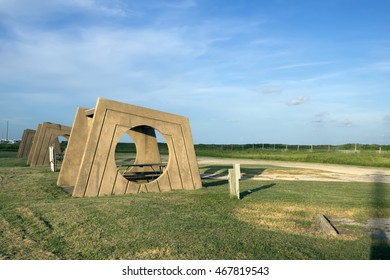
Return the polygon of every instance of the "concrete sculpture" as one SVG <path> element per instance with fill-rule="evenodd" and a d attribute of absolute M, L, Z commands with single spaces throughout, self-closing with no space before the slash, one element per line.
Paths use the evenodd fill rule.
<path fill-rule="evenodd" d="M 27 158 L 30 152 L 31 148 L 33 144 L 33 140 L 36 132 L 35 130 L 27 129 L 25 129 L 23 133 L 21 142 L 18 150 L 17 157 L 20 158 Z"/>
<path fill-rule="evenodd" d="M 58 138 L 60 136 L 67 138 L 69 138 L 71 130 L 71 127 L 58 124 L 49 123 L 48 121 L 38 125 L 35 135 L 34 140 L 27 162 L 31 167 L 38 166 L 44 166 L 50 164 L 49 157 L 49 146 L 54 145 L 57 153 L 61 152 L 60 146 Z"/>
<path fill-rule="evenodd" d="M 109 195 L 113 194 L 118 195 L 143 192 L 159 192 L 183 189 L 196 189 L 202 187 L 190 128 L 188 118 L 115 101 L 99 98 L 96 105 L 95 109 L 78 108 L 57 184 L 63 187 L 73 187 L 72 196 L 77 197 L 88 197 Z M 115 152 L 116 146 L 120 139 L 125 133 L 133 138 L 136 148 L 136 158 L 133 164 L 129 164 L 125 173 L 121 173 L 115 161 Z M 162 134 L 168 146 L 169 154 L 167 164 L 161 161 L 155 130 Z"/>

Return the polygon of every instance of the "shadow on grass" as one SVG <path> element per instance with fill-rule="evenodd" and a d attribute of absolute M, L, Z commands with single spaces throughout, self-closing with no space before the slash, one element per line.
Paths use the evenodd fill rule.
<path fill-rule="evenodd" d="M 386 221 L 389 221 L 389 218 L 384 216 L 385 211 L 387 207 L 386 196 L 388 195 L 388 191 L 385 184 L 381 183 L 382 174 L 376 174 L 374 186 L 372 192 L 372 211 L 371 216 L 373 221 L 373 226 L 374 230 L 371 235 L 372 240 L 371 245 L 370 259 L 375 260 L 390 260 L 389 232 L 385 232 Z"/>
<path fill-rule="evenodd" d="M 202 181 L 202 183 L 203 187 L 207 188 L 211 187 L 215 187 L 220 186 L 226 184 L 228 184 L 228 180 L 208 180 L 206 181 Z"/>
<path fill-rule="evenodd" d="M 277 184 L 272 183 L 274 184 L 265 185 L 260 187 L 245 191 L 240 193 L 240 198 L 243 199 L 243 198 L 256 192 L 268 189 L 273 187 Z"/>
<path fill-rule="evenodd" d="M 205 166 L 200 169 L 203 170 L 202 174 L 216 174 L 210 178 L 214 177 L 216 177 L 214 178 L 226 176 L 228 175 L 228 169 L 232 168 L 232 166 L 226 165 L 208 165 L 210 166 Z M 257 176 L 261 175 L 266 169 L 265 168 L 247 167 L 242 167 L 241 165 L 240 169 L 242 176 L 243 179 L 250 179 Z"/>
<path fill-rule="evenodd" d="M 210 166 L 205 166 L 200 169 L 204 169 L 204 172 L 202 173 L 209 174 L 214 174 L 227 175 L 228 173 L 227 169 L 228 171 L 229 166 L 223 165 L 208 165 Z"/>

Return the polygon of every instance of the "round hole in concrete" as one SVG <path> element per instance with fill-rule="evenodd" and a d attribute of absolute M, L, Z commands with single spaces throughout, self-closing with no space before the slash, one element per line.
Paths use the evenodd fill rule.
<path fill-rule="evenodd" d="M 129 181 L 137 183 L 148 183 L 158 179 L 163 173 L 166 167 L 169 157 L 169 153 L 166 141 L 160 132 L 156 128 L 144 125 L 132 128 L 123 133 L 115 148 L 115 159 L 118 170 L 123 177 Z"/>

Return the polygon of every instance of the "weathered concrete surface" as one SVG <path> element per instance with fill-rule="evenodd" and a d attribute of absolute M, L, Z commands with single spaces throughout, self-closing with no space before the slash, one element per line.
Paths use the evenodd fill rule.
<path fill-rule="evenodd" d="M 71 127 L 58 124 L 48 123 L 50 122 L 44 122 L 38 126 L 27 162 L 31 167 L 38 166 L 46 166 L 50 165 L 49 156 L 49 146 L 54 145 L 57 153 L 61 152 L 59 144 L 58 137 L 61 136 L 68 138 L 70 135 Z"/>
<path fill-rule="evenodd" d="M 22 140 L 19 147 L 17 157 L 20 158 L 27 158 L 30 152 L 33 142 L 36 131 L 34 130 L 29 129 L 25 129 L 22 136 Z"/>
<path fill-rule="evenodd" d="M 234 198 L 240 199 L 240 194 L 239 181 L 239 177 L 238 172 L 236 168 L 234 168 L 228 170 L 229 182 L 229 188 L 230 196 Z"/>
<path fill-rule="evenodd" d="M 328 235 L 336 236 L 340 233 L 338 231 L 332 224 L 329 220 L 328 218 L 321 214 L 318 214 L 316 217 L 317 222 L 319 225 L 319 226 L 324 233 Z"/>
<path fill-rule="evenodd" d="M 57 181 L 57 185 L 62 186 L 74 186 L 78 175 L 82 159 L 82 157 L 86 144 L 92 121 L 92 118 L 86 117 L 87 108 L 78 107 L 75 118 L 72 127 L 67 147 L 61 167 L 60 173 Z"/>
<path fill-rule="evenodd" d="M 139 164 L 141 163 L 146 164 L 161 163 L 161 158 L 158 146 L 155 130 L 148 126 L 139 126 L 131 129 L 127 131 L 127 132 L 134 141 L 137 150 L 136 157 L 134 164 Z M 131 168 L 131 172 L 148 172 L 155 171 L 153 166 L 145 166 L 143 167 L 135 167 Z"/>
<path fill-rule="evenodd" d="M 95 109 L 77 111 L 72 133 L 65 156 L 58 183 L 59 186 L 74 187 L 72 195 L 76 197 L 109 195 L 113 194 L 117 195 L 144 192 L 158 192 L 179 189 L 196 189 L 202 187 L 188 118 L 115 101 L 99 98 Z M 158 130 L 165 138 L 169 151 L 169 156 L 167 166 L 161 176 L 151 182 L 141 183 L 129 181 L 119 172 L 115 162 L 115 148 L 122 135 L 126 132 L 133 138 L 137 148 L 137 157 L 135 162 L 139 164 L 146 163 L 156 163 L 161 162 L 154 130 Z M 75 138 L 83 138 L 85 142 L 78 142 Z M 76 175 L 75 166 L 79 167 Z M 69 163 L 72 160 L 74 164 Z"/>
<path fill-rule="evenodd" d="M 30 165 L 31 163 L 32 158 L 34 151 L 36 148 L 37 143 L 36 140 L 39 133 L 40 135 L 41 129 L 42 124 L 38 124 L 35 135 L 34 134 L 34 138 L 29 154 L 27 158 L 27 165 Z"/>

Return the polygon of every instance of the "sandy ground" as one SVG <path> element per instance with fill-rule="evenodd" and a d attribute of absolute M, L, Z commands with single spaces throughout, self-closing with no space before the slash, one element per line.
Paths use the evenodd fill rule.
<path fill-rule="evenodd" d="M 312 163 L 288 162 L 277 161 L 259 160 L 233 159 L 219 158 L 199 157 L 197 162 L 201 165 L 232 165 L 236 163 L 243 165 L 256 165 L 281 167 L 285 168 L 280 170 L 273 168 L 267 171 L 267 169 L 257 175 L 251 177 L 251 179 L 260 180 L 294 180 L 317 181 L 328 181 L 351 182 L 375 182 L 390 183 L 390 169 L 386 168 L 381 168 L 361 167 L 341 165 Z M 217 177 L 222 179 L 225 177 L 212 174 L 205 174 L 201 177 Z M 286 167 L 292 169 L 285 169 Z M 243 179 L 245 179 L 245 173 L 244 175 Z"/>

